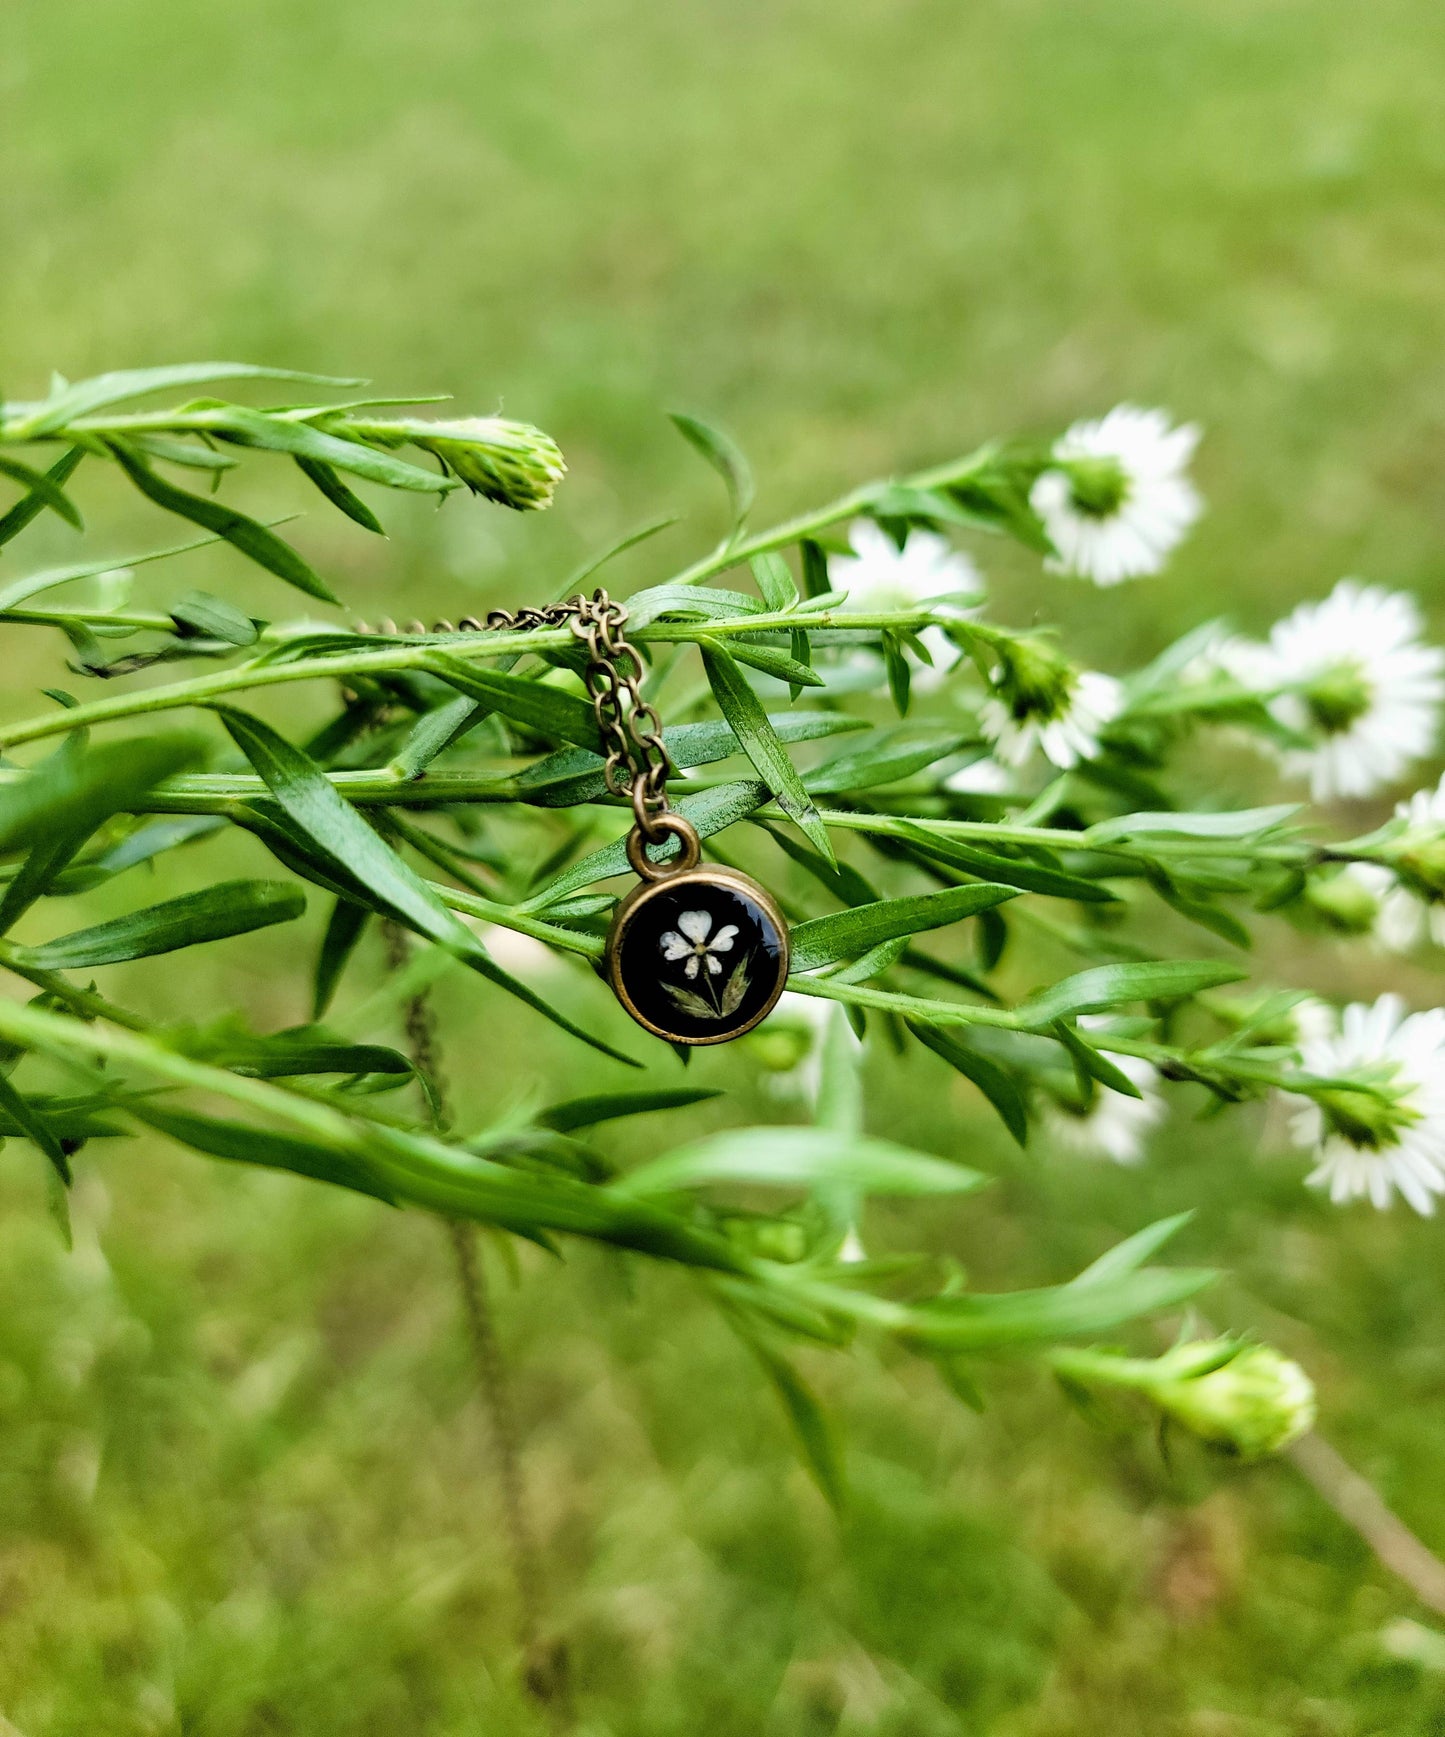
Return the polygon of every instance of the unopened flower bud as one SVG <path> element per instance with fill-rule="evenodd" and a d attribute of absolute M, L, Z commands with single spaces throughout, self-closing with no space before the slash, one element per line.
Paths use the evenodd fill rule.
<path fill-rule="evenodd" d="M 390 447 L 411 444 L 434 455 L 448 472 L 474 492 L 516 510 L 544 509 L 551 504 L 556 488 L 566 470 L 563 454 L 549 435 L 533 426 L 504 419 L 480 417 L 440 421 L 407 418 L 383 421 L 349 421 L 347 431 L 372 443 Z"/>
<path fill-rule="evenodd" d="M 1165 1414 L 1200 1438 L 1251 1460 L 1278 1452 L 1312 1428 L 1316 1414 L 1315 1392 L 1310 1378 L 1299 1365 L 1266 1345 L 1245 1345 L 1226 1361 L 1199 1374 L 1185 1373 L 1150 1385 L 1150 1396 Z M 1194 1347 L 1179 1347 L 1165 1363 Z"/>
<path fill-rule="evenodd" d="M 1347 871 L 1312 874 L 1292 907 L 1294 912 L 1313 926 L 1346 936 L 1360 936 L 1372 933 L 1380 916 L 1380 899 L 1363 876 Z"/>

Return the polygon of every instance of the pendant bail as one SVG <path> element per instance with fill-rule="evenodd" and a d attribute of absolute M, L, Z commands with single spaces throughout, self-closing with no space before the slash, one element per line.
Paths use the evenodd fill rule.
<path fill-rule="evenodd" d="M 659 881 L 695 868 L 700 860 L 700 840 L 695 827 L 683 816 L 668 810 L 650 817 L 653 835 L 650 841 L 640 822 L 629 832 L 626 843 L 626 855 L 635 873 L 644 881 Z M 675 859 L 662 863 L 654 862 L 646 853 L 647 843 L 658 841 L 663 834 L 672 834 L 680 840 L 681 850 Z"/>

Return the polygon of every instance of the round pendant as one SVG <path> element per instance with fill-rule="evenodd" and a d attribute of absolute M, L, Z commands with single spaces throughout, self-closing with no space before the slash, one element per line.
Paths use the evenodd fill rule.
<path fill-rule="evenodd" d="M 628 857 L 643 879 L 619 904 L 607 938 L 606 969 L 613 991 L 631 1016 L 648 1031 L 676 1043 L 698 1046 L 726 1042 L 754 1028 L 771 1010 L 785 987 L 790 961 L 786 922 L 769 894 L 746 875 L 729 868 L 699 865 L 696 834 L 688 822 L 668 813 L 655 817 L 655 829 L 678 834 L 683 847 L 675 863 L 656 864 L 647 859 L 639 832 L 628 841 Z"/>

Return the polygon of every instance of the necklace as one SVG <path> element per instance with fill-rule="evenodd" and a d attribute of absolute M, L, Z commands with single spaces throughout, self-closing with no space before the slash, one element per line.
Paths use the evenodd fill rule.
<path fill-rule="evenodd" d="M 600 589 L 546 608 L 489 612 L 485 631 L 511 631 L 569 625 L 586 649 L 585 685 L 592 700 L 605 757 L 605 786 L 614 797 L 629 797 L 635 821 L 625 842 L 628 861 L 640 880 L 617 905 L 605 944 L 605 976 L 618 1000 L 638 1025 L 669 1042 L 691 1046 L 724 1043 L 752 1029 L 773 1009 L 787 981 L 790 951 L 786 921 L 770 894 L 740 870 L 703 863 L 696 827 L 669 807 L 666 784 L 672 769 L 657 712 L 641 695 L 646 669 L 638 649 L 623 636 L 628 610 Z M 461 630 L 482 631 L 482 624 L 471 618 L 460 623 Z"/>

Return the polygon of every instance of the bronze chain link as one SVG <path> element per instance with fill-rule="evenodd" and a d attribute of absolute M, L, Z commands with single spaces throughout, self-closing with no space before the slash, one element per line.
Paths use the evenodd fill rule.
<path fill-rule="evenodd" d="M 673 768 L 662 738 L 661 717 L 640 693 L 647 669 L 638 650 L 622 633 L 629 614 L 625 606 L 599 587 L 589 599 L 580 595 L 549 607 L 489 611 L 484 624 L 473 617 L 463 618 L 455 627 L 447 620 L 434 624 L 433 633 L 522 631 L 568 626 L 587 648 L 587 663 L 584 679 L 593 706 L 605 756 L 604 775 L 608 791 L 616 797 L 630 797 L 637 827 L 649 842 L 658 843 L 670 829 L 657 823 L 669 810 L 666 785 Z M 413 621 L 404 631 L 409 634 L 425 634 L 423 623 Z M 393 622 L 384 621 L 378 631 L 395 634 Z"/>

